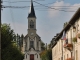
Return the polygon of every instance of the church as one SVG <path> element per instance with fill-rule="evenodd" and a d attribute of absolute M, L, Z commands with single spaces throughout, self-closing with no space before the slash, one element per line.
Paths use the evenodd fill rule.
<path fill-rule="evenodd" d="M 27 29 L 28 32 L 26 36 L 24 37 L 23 44 L 24 58 L 23 60 L 41 60 L 40 56 L 41 48 L 41 39 L 37 33 L 36 30 L 37 32 L 36 27 L 36 17 L 34 8 L 33 3 L 33 1 L 31 0 L 30 13 L 29 11 L 28 18 L 28 31 Z"/>

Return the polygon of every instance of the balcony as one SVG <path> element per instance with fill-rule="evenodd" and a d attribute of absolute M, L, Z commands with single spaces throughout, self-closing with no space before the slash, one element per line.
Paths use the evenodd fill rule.
<path fill-rule="evenodd" d="M 64 44 L 64 48 L 69 49 L 67 50 L 72 51 L 73 47 L 73 45 L 69 43 L 68 44 Z"/>
<path fill-rule="evenodd" d="M 68 58 L 65 60 L 74 60 L 72 58 Z"/>
<path fill-rule="evenodd" d="M 67 46 L 67 44 L 64 44 L 64 48 L 68 47 Z"/>

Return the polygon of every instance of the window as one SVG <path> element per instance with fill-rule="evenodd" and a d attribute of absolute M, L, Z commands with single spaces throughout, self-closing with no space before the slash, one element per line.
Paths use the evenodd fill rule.
<path fill-rule="evenodd" d="M 30 24 L 30 28 L 34 28 L 34 23 L 31 19 Z"/>
<path fill-rule="evenodd" d="M 60 58 L 58 59 L 60 60 Z"/>
<path fill-rule="evenodd" d="M 64 60 L 65 60 L 65 54 L 64 56 Z"/>
<path fill-rule="evenodd" d="M 68 31 L 67 34 L 67 42 L 66 42 L 68 45 Z"/>
<path fill-rule="evenodd" d="M 78 51 L 76 49 L 76 60 L 78 60 Z"/>
<path fill-rule="evenodd" d="M 66 38 L 65 43 L 68 44 L 68 39 L 67 40 Z"/>
<path fill-rule="evenodd" d="M 26 57 L 27 59 L 27 54 Z"/>
<path fill-rule="evenodd" d="M 34 41 L 30 41 L 30 47 L 32 47 L 33 49 L 34 45 Z"/>
<path fill-rule="evenodd" d="M 72 44 L 72 29 L 70 29 L 70 35 L 71 33 L 70 39 L 71 37 L 70 41 Z"/>
<path fill-rule="evenodd" d="M 38 41 L 37 43 L 37 49 L 38 47 Z"/>
<path fill-rule="evenodd" d="M 68 55 L 67 53 L 67 57 L 68 59 Z"/>
<path fill-rule="evenodd" d="M 37 57 L 38 59 L 38 54 Z"/>

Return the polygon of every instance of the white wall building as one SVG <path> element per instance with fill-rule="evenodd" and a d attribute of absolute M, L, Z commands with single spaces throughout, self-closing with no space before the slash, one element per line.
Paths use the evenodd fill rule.
<path fill-rule="evenodd" d="M 52 40 L 52 45 L 53 43 L 52 48 L 52 60 L 80 60 L 80 7 L 76 12 L 68 23 L 60 33 L 56 38 Z M 63 39 L 62 38 L 62 37 L 65 30 L 65 32 L 66 36 L 65 34 L 66 38 L 65 40 Z"/>

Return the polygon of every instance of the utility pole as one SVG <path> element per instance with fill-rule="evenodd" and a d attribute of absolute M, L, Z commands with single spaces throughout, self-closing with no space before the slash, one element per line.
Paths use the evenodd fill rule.
<path fill-rule="evenodd" d="M 2 4 L 1 6 L 2 1 L 0 0 L 0 60 L 1 60 L 1 12 Z"/>

